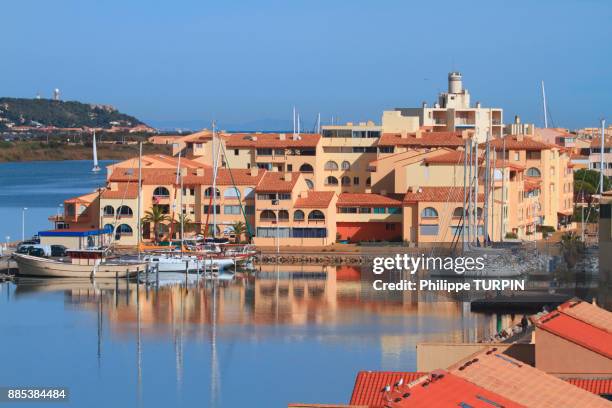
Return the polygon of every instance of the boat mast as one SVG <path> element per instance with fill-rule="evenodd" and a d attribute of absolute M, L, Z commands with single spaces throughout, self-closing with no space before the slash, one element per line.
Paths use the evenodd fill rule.
<path fill-rule="evenodd" d="M 485 156 L 486 164 L 485 162 L 484 193 L 484 202 L 483 207 L 484 229 L 483 231 L 484 235 L 483 242 L 484 246 L 487 246 L 488 236 L 488 223 L 489 219 L 488 215 L 489 207 L 489 197 L 490 187 L 489 189 L 490 175 L 490 131 L 488 131 L 487 135 L 485 151 Z"/>
<path fill-rule="evenodd" d="M 139 142 L 139 146 L 138 169 L 138 186 L 137 209 L 137 244 L 138 258 L 140 261 L 141 255 L 141 250 L 140 246 L 141 242 L 141 198 L 142 176 L 142 142 Z"/>
<path fill-rule="evenodd" d="M 500 219 L 500 243 L 505 239 L 505 228 L 504 217 L 506 205 L 505 188 L 505 183 L 506 161 L 506 145 L 505 138 L 503 134 L 503 129 L 502 132 L 502 157 L 503 161 L 502 166 L 502 190 L 501 194 Z"/>
<path fill-rule="evenodd" d="M 216 205 L 217 201 L 216 190 L 216 182 L 218 163 L 217 163 L 216 138 L 216 124 L 213 120 L 212 127 L 212 153 L 213 173 L 212 188 L 213 200 L 212 204 L 213 218 L 213 230 L 212 234 L 213 240 L 216 236 L 216 231 L 217 227 L 216 218 Z"/>
<path fill-rule="evenodd" d="M 97 149 L 96 140 L 95 129 L 93 132 L 93 166 L 92 171 L 94 172 L 98 172 L 100 169 L 98 161 L 97 153 Z"/>
<path fill-rule="evenodd" d="M 181 246 L 181 254 L 183 253 L 184 243 L 184 220 L 186 215 L 186 211 L 183 207 L 183 185 L 184 187 L 183 181 L 183 177 L 181 173 L 180 178 L 180 198 L 179 202 L 180 208 L 179 214 L 180 220 L 180 228 L 181 240 L 180 238 Z"/>
<path fill-rule="evenodd" d="M 476 142 L 474 146 L 475 151 L 474 152 L 474 161 L 475 165 L 474 176 L 474 198 L 473 196 L 474 202 L 475 215 L 474 222 L 474 242 L 477 246 L 479 239 L 479 233 L 478 228 L 479 224 L 478 205 L 479 181 L 479 155 L 478 142 Z"/>
<path fill-rule="evenodd" d="M 542 95 L 543 101 L 544 121 L 544 127 L 547 128 L 548 128 L 548 118 L 547 105 L 545 89 L 544 82 L 542 79 L 541 83 Z"/>
<path fill-rule="evenodd" d="M 601 134 L 600 157 L 600 193 L 603 197 L 604 187 L 604 159 L 605 137 L 605 120 L 601 118 Z"/>
<path fill-rule="evenodd" d="M 472 226 L 473 213 L 472 209 L 473 179 L 472 171 L 473 169 L 473 141 L 471 138 L 469 141 L 469 159 L 468 157 L 469 165 L 469 173 L 468 196 L 467 202 L 468 212 L 468 243 L 472 243 L 472 235 L 473 231 Z"/>
<path fill-rule="evenodd" d="M 465 250 L 465 234 L 466 230 L 465 225 L 466 227 L 467 209 L 467 157 L 468 143 L 468 139 L 465 140 L 464 153 L 463 178 L 463 216 L 461 228 L 462 242 L 462 252 L 466 251 Z"/>

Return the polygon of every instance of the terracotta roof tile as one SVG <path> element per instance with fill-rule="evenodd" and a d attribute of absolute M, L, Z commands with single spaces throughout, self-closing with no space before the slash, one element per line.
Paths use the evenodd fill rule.
<path fill-rule="evenodd" d="M 558 146 L 551 145 L 534 139 L 528 136 L 523 136 L 521 141 L 517 135 L 508 135 L 503 138 L 497 138 L 490 141 L 490 146 L 498 151 L 502 151 L 504 146 L 504 139 L 505 141 L 505 150 L 528 150 L 530 151 L 545 150 L 553 148 L 558 148 Z M 484 142 L 481 146 L 485 146 Z"/>
<path fill-rule="evenodd" d="M 333 191 L 309 191 L 306 197 L 299 197 L 294 204 L 294 208 L 327 208 L 329 205 L 335 194 Z"/>
<path fill-rule="evenodd" d="M 404 196 L 403 201 L 404 203 L 425 202 L 463 202 L 464 191 L 463 187 L 421 187 L 416 191 L 408 191 Z M 484 202 L 484 193 L 479 193 L 478 198 L 478 202 Z"/>
<path fill-rule="evenodd" d="M 367 406 L 371 408 L 382 408 L 385 406 L 384 395 L 384 389 L 387 385 L 392 386 L 402 379 L 405 384 L 412 382 L 425 375 L 427 373 L 415 372 L 382 372 L 360 371 L 357 376 L 350 401 L 350 405 L 360 405 Z"/>
<path fill-rule="evenodd" d="M 285 180 L 285 173 L 279 172 L 271 172 L 267 171 L 261 179 L 257 185 L 255 189 L 259 192 L 291 192 L 296 183 L 300 175 L 299 171 L 291 173 L 291 180 L 289 181 Z"/>
<path fill-rule="evenodd" d="M 591 303 L 578 300 L 571 300 L 559 306 L 558 310 L 568 315 L 599 328 L 608 332 L 612 332 L 612 312 L 606 310 Z"/>
<path fill-rule="evenodd" d="M 590 392 L 594 394 L 603 395 L 612 395 L 612 378 L 599 378 L 593 379 L 575 378 L 563 379 L 571 384 Z"/>
<path fill-rule="evenodd" d="M 337 207 L 354 206 L 363 206 L 400 207 L 402 204 L 401 195 L 392 194 L 394 196 L 388 196 L 371 193 L 340 193 L 337 203 Z"/>
<path fill-rule="evenodd" d="M 261 179 L 266 171 L 260 170 L 256 176 L 251 176 L 251 170 L 247 169 L 233 169 L 219 168 L 217 176 L 217 185 L 250 185 L 254 187 Z M 143 185 L 172 185 L 176 183 L 176 169 L 172 168 L 166 168 L 162 169 L 142 169 L 142 179 Z M 212 185 L 213 177 L 213 172 L 211 167 L 198 169 L 188 169 L 183 178 L 184 185 Z M 116 168 L 108 179 L 112 182 L 129 182 L 137 183 L 138 177 L 138 171 L 130 168 Z"/>
<path fill-rule="evenodd" d="M 417 138 L 415 133 L 407 135 L 404 139 L 400 133 L 383 133 L 378 143 L 379 146 L 402 146 L 425 147 L 456 147 L 465 145 L 465 139 L 463 139 L 461 132 L 422 132 L 421 137 Z"/>
<path fill-rule="evenodd" d="M 474 384 L 528 407 L 543 407 L 547 408 L 562 407 L 587 407 L 594 408 L 603 407 L 610 408 L 612 403 L 602 398 L 510 357 L 494 348 L 486 348 L 486 349 L 467 358 L 451 366 L 448 371 Z"/>
<path fill-rule="evenodd" d="M 133 199 L 138 197 L 138 188 L 137 181 L 130 183 L 120 183 L 117 190 L 106 189 L 106 190 L 102 192 L 101 197 L 103 199 L 122 199 L 124 198 L 129 199 Z"/>
<path fill-rule="evenodd" d="M 401 385 L 391 392 L 385 393 L 390 400 L 387 404 L 390 408 L 415 407 L 427 408 L 432 407 L 459 407 L 482 408 L 502 407 L 507 408 L 526 408 L 521 404 L 517 403 L 494 392 L 490 391 L 443 370 L 436 370 L 429 375 L 410 385 Z"/>
<path fill-rule="evenodd" d="M 275 133 L 258 133 L 254 134 L 240 133 L 236 133 L 232 134 L 228 134 L 223 136 L 226 148 L 238 148 L 242 147 L 257 148 L 285 148 L 308 147 L 316 147 L 320 139 L 320 134 L 300 134 L 298 140 L 293 140 L 293 134 L 288 133 L 284 135 L 284 140 L 281 140 L 281 134 Z"/>

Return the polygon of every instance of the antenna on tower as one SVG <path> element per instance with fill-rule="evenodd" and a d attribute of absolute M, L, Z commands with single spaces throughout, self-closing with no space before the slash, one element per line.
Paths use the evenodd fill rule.
<path fill-rule="evenodd" d="M 317 118 L 315 130 L 315 133 L 319 134 L 321 129 L 321 115 L 322 114 L 318 113 Z"/>
<path fill-rule="evenodd" d="M 544 120 L 544 128 L 548 128 L 548 118 L 547 105 L 545 89 L 544 81 L 542 79 L 541 83 L 542 93 L 543 102 Z"/>
<path fill-rule="evenodd" d="M 60 92 L 59 88 L 55 88 L 53 92 L 53 100 L 58 101 L 60 100 Z"/>

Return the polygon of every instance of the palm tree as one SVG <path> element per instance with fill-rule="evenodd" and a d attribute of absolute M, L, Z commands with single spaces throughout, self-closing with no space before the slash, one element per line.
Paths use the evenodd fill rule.
<path fill-rule="evenodd" d="M 235 235 L 235 242 L 238 243 L 241 241 L 242 236 L 246 231 L 246 227 L 243 221 L 237 221 L 231 226 L 232 230 Z"/>
<path fill-rule="evenodd" d="M 562 250 L 563 256 L 569 268 L 573 268 L 576 264 L 580 256 L 584 250 L 584 244 L 581 239 L 579 235 L 574 232 L 568 232 L 563 234 L 559 243 Z"/>
<path fill-rule="evenodd" d="M 180 234 L 181 230 L 180 226 L 182 223 L 183 227 L 183 231 L 186 232 L 190 230 L 194 225 L 194 224 L 191 220 L 187 214 L 181 213 L 183 214 L 178 214 L 178 219 L 174 220 L 176 230 L 179 234 L 180 239 L 184 238 Z"/>
<path fill-rule="evenodd" d="M 170 217 L 164 213 L 163 209 L 159 206 L 154 205 L 151 209 L 145 212 L 145 215 L 141 221 L 153 224 L 154 237 L 154 241 L 157 245 L 158 241 L 158 227 L 160 224 L 170 220 Z"/>

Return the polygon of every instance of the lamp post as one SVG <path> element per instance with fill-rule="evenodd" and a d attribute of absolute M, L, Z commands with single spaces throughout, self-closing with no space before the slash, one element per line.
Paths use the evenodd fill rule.
<path fill-rule="evenodd" d="M 23 208 L 22 209 L 22 241 L 25 241 L 25 213 L 28 209 L 29 208 L 25 207 Z"/>

